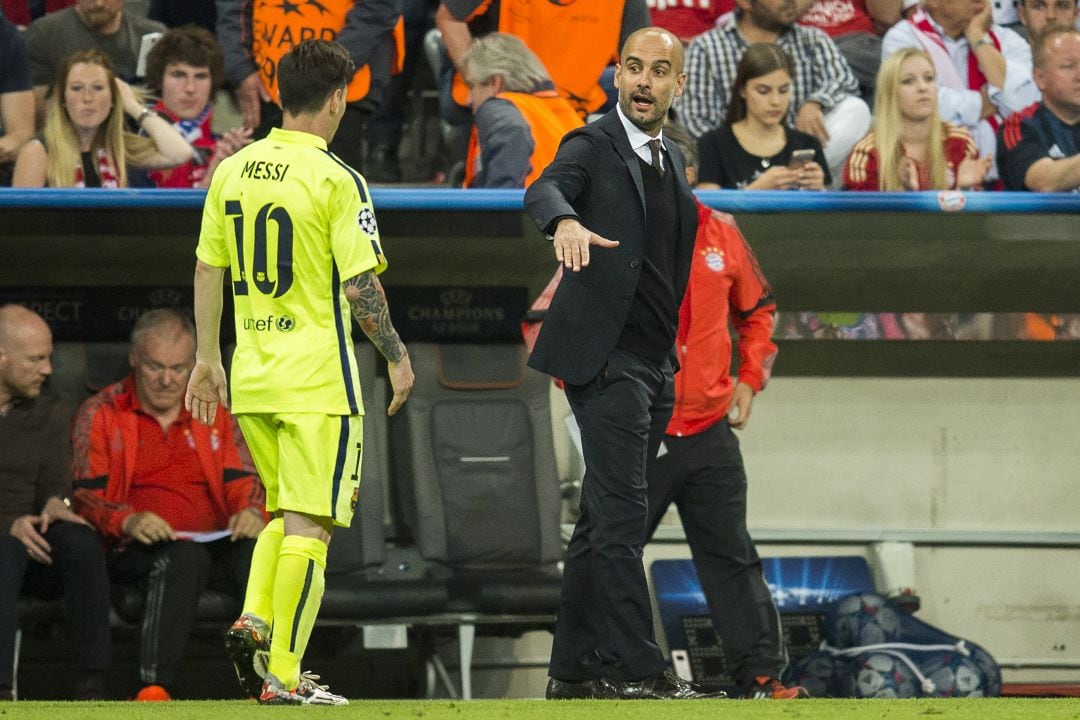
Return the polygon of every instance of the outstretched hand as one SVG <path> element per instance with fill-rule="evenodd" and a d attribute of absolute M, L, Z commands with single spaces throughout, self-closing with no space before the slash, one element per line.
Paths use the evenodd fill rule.
<path fill-rule="evenodd" d="M 613 248 L 618 246 L 620 242 L 607 239 L 590 231 L 574 218 L 565 218 L 559 222 L 555 232 L 553 242 L 556 260 L 566 268 L 578 272 L 582 268 L 589 265 L 590 257 L 590 245 L 606 248 Z"/>
<path fill-rule="evenodd" d="M 227 381 L 224 369 L 220 362 L 212 364 L 205 361 L 197 361 L 191 373 L 185 397 L 185 406 L 191 413 L 193 417 L 207 425 L 213 425 L 218 405 L 227 408 Z"/>

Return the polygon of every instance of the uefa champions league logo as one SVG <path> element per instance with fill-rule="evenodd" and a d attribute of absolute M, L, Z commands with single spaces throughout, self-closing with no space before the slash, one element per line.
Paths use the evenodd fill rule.
<path fill-rule="evenodd" d="M 358 213 L 358 224 L 361 230 L 370 236 L 375 236 L 378 232 L 375 216 L 370 207 L 365 207 Z"/>

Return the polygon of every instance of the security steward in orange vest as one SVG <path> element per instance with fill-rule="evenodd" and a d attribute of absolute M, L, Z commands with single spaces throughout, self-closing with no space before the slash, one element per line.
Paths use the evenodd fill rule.
<path fill-rule="evenodd" d="M 503 33 L 491 33 L 472 44 L 464 60 L 470 102 L 475 118 L 470 140 L 465 171 L 465 188 L 524 188 L 537 178 L 554 156 L 565 133 L 583 124 L 573 106 L 557 93 L 543 65 L 533 52 L 517 37 Z"/>
<path fill-rule="evenodd" d="M 651 24 L 646 0 L 442 0 L 435 18 L 449 57 L 459 75 L 454 78 L 452 98 L 460 106 L 468 106 L 467 90 L 461 74 L 465 54 L 474 39 L 495 31 L 516 35 L 536 54 L 547 69 L 559 93 L 570 102 L 583 118 L 605 105 L 607 95 L 599 80 L 606 67 L 616 61 L 619 47 L 632 32 Z M 445 111 L 443 119 L 453 122 Z"/>
<path fill-rule="evenodd" d="M 346 111 L 338 131 L 329 149 L 354 169 L 361 169 L 363 136 L 365 124 L 379 102 L 384 88 L 393 74 L 400 72 L 404 58 L 404 29 L 401 13 L 401 0 L 218 0 L 217 37 L 225 52 L 226 78 L 235 93 L 246 126 L 255 129 L 253 140 L 262 138 L 281 123 L 276 71 L 279 60 L 297 43 L 312 38 L 335 40 L 348 50 L 357 69 L 348 87 Z"/>

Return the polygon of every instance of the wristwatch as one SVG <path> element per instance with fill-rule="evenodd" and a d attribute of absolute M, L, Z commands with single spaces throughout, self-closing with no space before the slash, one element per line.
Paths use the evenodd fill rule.
<path fill-rule="evenodd" d="M 978 40 L 971 45 L 972 50 L 976 50 L 983 46 L 994 46 L 993 41 L 988 34 L 984 34 L 982 38 Z"/>

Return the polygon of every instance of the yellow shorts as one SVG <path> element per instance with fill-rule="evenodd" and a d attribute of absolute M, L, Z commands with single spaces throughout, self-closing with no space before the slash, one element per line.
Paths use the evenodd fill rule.
<path fill-rule="evenodd" d="M 362 454 L 363 417 L 296 413 L 238 414 L 236 418 L 266 490 L 266 508 L 270 513 L 285 510 L 332 519 L 335 525 L 349 527 L 358 500 Z"/>

